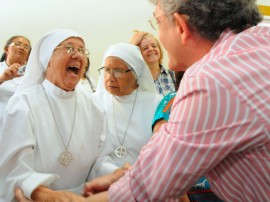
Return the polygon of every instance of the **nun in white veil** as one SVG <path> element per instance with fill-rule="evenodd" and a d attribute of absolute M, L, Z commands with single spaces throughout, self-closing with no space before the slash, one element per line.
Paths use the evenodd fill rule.
<path fill-rule="evenodd" d="M 88 51 L 85 47 L 83 39 L 75 32 L 71 30 L 59 29 L 47 34 L 41 38 L 33 49 L 30 55 L 26 70 L 25 77 L 14 96 L 10 99 L 3 116 L 3 126 L 0 144 L 1 151 L 0 162 L 0 201 L 12 201 L 14 198 L 14 189 L 19 186 L 27 198 L 31 197 L 35 201 L 57 201 L 57 196 L 64 201 L 65 195 L 76 195 L 74 193 L 80 194 L 83 186 L 88 177 L 89 171 L 99 152 L 99 147 L 102 143 L 102 137 L 104 120 L 104 115 L 103 111 L 91 101 L 90 97 L 80 91 L 76 91 L 75 87 L 83 74 Z M 70 192 L 58 195 L 55 190 L 69 190 Z"/>
<path fill-rule="evenodd" d="M 91 178 L 93 178 L 111 173 L 126 163 L 133 164 L 137 158 L 142 147 L 150 138 L 152 134 L 151 125 L 155 111 L 162 97 L 158 94 L 151 74 L 144 60 L 138 47 L 134 45 L 123 43 L 109 46 L 104 55 L 103 63 L 103 67 L 99 69 L 100 75 L 96 93 L 93 94 L 94 101 L 99 104 L 105 111 L 108 122 L 108 127 L 106 141 L 99 156 L 91 171 Z"/>

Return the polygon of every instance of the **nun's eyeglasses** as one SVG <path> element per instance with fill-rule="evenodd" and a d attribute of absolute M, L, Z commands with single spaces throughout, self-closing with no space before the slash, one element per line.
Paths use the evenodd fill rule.
<path fill-rule="evenodd" d="M 125 76 L 125 74 L 133 70 L 133 69 L 124 70 L 120 69 L 111 69 L 106 67 L 102 67 L 99 69 L 98 70 L 101 75 L 104 71 L 104 74 L 108 75 L 112 74 L 113 76 L 117 78 L 121 78 Z"/>
<path fill-rule="evenodd" d="M 65 48 L 67 52 L 67 53 L 72 55 L 73 54 L 77 51 L 79 52 L 77 53 L 79 53 L 85 57 L 86 57 L 90 54 L 89 50 L 88 50 L 84 48 L 79 48 L 81 47 L 77 48 L 72 47 L 74 46 L 68 45 L 62 45 L 64 46 L 59 46 L 55 48 L 55 50 L 61 48 Z"/>

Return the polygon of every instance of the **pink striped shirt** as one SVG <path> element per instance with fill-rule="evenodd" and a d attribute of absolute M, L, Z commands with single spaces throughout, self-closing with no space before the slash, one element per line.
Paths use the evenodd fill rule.
<path fill-rule="evenodd" d="M 265 202 L 270 200 L 270 27 L 257 26 L 236 35 L 229 31 L 223 33 L 209 54 L 188 69 L 184 77 L 172 107 L 172 111 L 169 122 L 161 128 L 158 132 L 142 150 L 138 159 L 131 170 L 122 178 L 111 186 L 109 190 L 109 201 L 175 201 L 204 174 L 210 182 L 212 190 L 222 199 L 226 201 L 260 201 Z"/>

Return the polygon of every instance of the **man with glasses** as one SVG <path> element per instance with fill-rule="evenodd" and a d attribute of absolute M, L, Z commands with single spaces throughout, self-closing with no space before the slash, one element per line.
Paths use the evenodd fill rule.
<path fill-rule="evenodd" d="M 214 193 L 225 201 L 251 201 L 262 202 L 269 201 L 270 195 L 270 99 L 270 73 L 269 69 L 270 59 L 270 27 L 256 25 L 263 19 L 254 1 L 246 0 L 225 0 L 221 1 L 213 0 L 151 0 L 156 6 L 154 14 L 159 31 L 159 37 L 169 56 L 169 68 L 175 71 L 185 71 L 181 84 L 171 108 L 171 114 L 169 119 L 150 140 L 148 144 L 144 146 L 135 164 L 116 182 L 115 175 L 108 175 L 88 183 L 86 192 L 95 193 L 108 189 L 108 192 L 103 192 L 89 197 L 87 201 L 175 201 L 197 181 L 203 174 L 207 178 Z"/>

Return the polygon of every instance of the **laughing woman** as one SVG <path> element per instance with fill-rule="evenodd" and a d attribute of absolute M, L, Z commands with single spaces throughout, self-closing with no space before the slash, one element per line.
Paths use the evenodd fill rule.
<path fill-rule="evenodd" d="M 81 187 L 87 179 L 89 170 L 98 154 L 103 132 L 103 111 L 96 107 L 89 97 L 84 93 L 75 90 L 75 87 L 84 73 L 86 64 L 86 59 L 89 53 L 85 46 L 83 39 L 76 33 L 70 30 L 55 30 L 42 37 L 33 49 L 30 56 L 26 70 L 25 78 L 19 87 L 17 92 L 11 99 L 4 113 L 0 146 L 1 150 L 0 165 L 0 201 L 11 201 L 14 197 L 13 191 L 16 187 L 20 187 L 26 197 L 35 201 L 48 201 L 57 200 L 56 190 L 68 190 L 71 192 L 64 192 L 59 196 L 62 201 L 68 195 L 76 197 L 74 193 L 80 193 Z M 72 201 L 79 201 L 78 197 Z"/>

